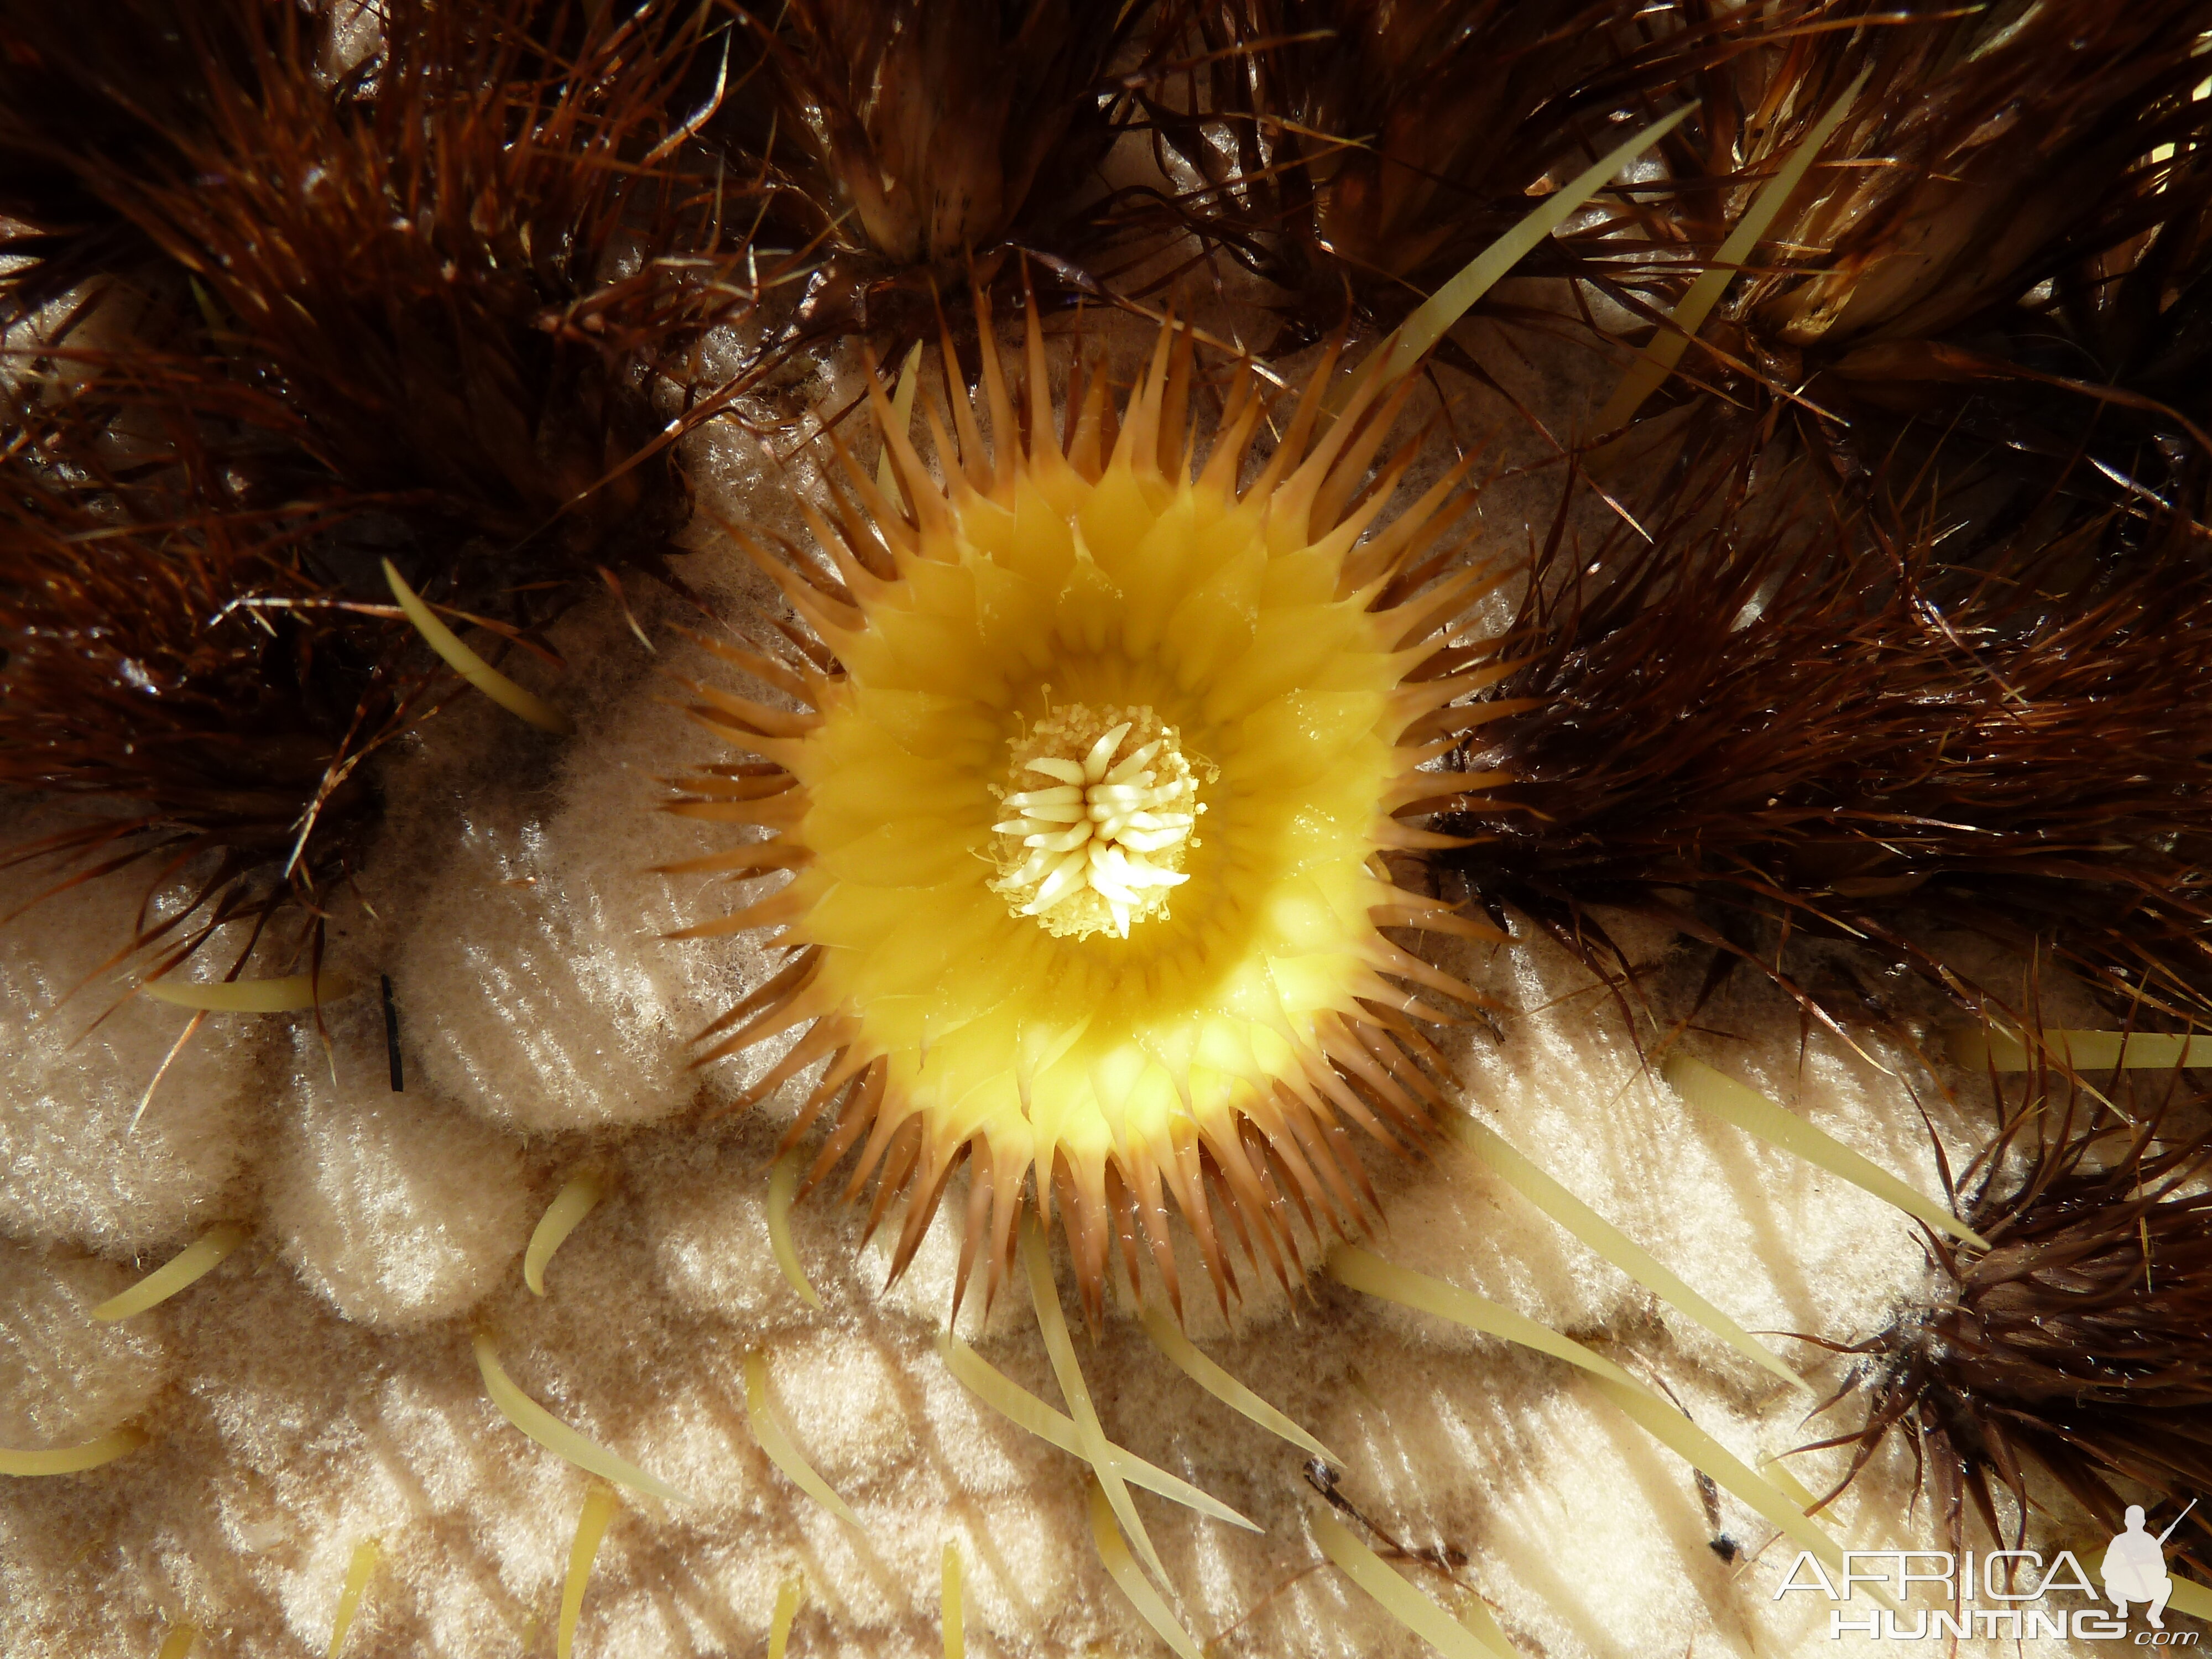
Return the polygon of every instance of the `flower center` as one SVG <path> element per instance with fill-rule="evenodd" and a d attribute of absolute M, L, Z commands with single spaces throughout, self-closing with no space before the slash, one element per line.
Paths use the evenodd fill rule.
<path fill-rule="evenodd" d="M 1197 799 L 1197 771 L 1182 751 L 1177 730 L 1164 725 L 1150 706 L 1097 708 L 1079 703 L 1054 707 L 1024 736 L 1011 740 L 1010 788 L 997 793 L 1007 817 L 995 825 L 1000 878 L 990 884 L 1017 915 L 1035 917 L 1054 937 L 1083 937 L 1109 931 L 1126 939 L 1133 921 L 1166 915 L 1171 890 L 1189 878 L 1181 872 L 1186 852 L 1199 844 L 1193 832 L 1197 815 L 1206 810 Z"/>

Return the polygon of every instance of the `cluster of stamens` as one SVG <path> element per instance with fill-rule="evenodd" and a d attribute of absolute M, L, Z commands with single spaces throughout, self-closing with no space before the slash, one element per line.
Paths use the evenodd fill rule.
<path fill-rule="evenodd" d="M 1189 878 L 1180 871 L 1199 812 L 1194 771 L 1179 747 L 1176 731 L 1164 725 L 1151 708 L 1096 709 L 1074 704 L 1055 708 L 1013 745 L 1012 785 L 1000 802 L 1012 815 L 994 827 L 1001 838 L 1000 878 L 990 884 L 1017 915 L 1035 917 L 1054 935 L 1083 937 L 1108 930 L 1127 939 L 1133 921 L 1165 914 L 1170 890 Z"/>

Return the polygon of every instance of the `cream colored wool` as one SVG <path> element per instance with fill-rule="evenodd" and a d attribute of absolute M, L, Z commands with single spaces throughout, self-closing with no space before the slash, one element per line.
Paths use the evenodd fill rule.
<path fill-rule="evenodd" d="M 649 868 L 706 849 L 690 825 L 653 811 L 661 779 L 714 751 L 681 712 L 681 677 L 709 673 L 680 606 L 634 594 L 652 656 L 611 600 L 585 607 L 554 631 L 571 672 L 508 665 L 578 717 L 579 736 L 556 743 L 465 693 L 386 765 L 386 819 L 333 929 L 332 966 L 362 985 L 392 975 L 408 1073 L 392 1094 L 373 991 L 330 1016 L 216 1018 L 130 1132 L 130 1114 L 185 1015 L 132 998 L 85 1037 L 112 982 L 67 994 L 118 940 L 139 898 L 130 875 L 50 900 L 0 931 L 0 1443 L 64 1445 L 136 1419 L 152 1443 L 89 1474 L 0 1482 L 0 1651 L 13 1659 L 150 1656 L 173 1621 L 201 1626 L 203 1655 L 321 1654 L 356 1545 L 382 1540 L 348 1656 L 547 1656 L 585 1477 L 511 1428 L 486 1400 L 470 1340 L 487 1331 L 514 1382 L 564 1421 L 683 1492 L 681 1504 L 623 1495 L 591 1578 L 576 1651 L 596 1659 L 760 1655 L 781 1584 L 805 1579 L 792 1654 L 937 1654 L 943 1545 L 963 1557 L 969 1653 L 1051 1658 L 1160 1652 L 1093 1552 L 1078 1462 L 1007 1424 L 954 1381 L 935 1352 L 957 1264 L 957 1186 L 904 1280 L 885 1291 L 886 1241 L 862 1246 L 862 1213 L 818 1196 L 793 1212 L 793 1241 L 823 1306 L 810 1310 L 777 1273 L 766 1231 L 768 1166 L 795 1097 L 725 1115 L 760 1060 L 691 1070 L 685 1040 L 762 975 L 757 942 L 671 945 L 659 935 L 724 904 L 722 889 Z M 1395 1564 L 1449 1607 L 1480 1595 L 1525 1654 L 1555 1659 L 1844 1654 L 1815 1597 L 1771 1598 L 1796 1550 L 1730 1498 L 1709 1516 L 1694 1476 L 1564 1366 L 1315 1279 L 1291 1298 L 1248 1271 L 1244 1304 L 1224 1324 L 1188 1248 L 1182 1262 L 1192 1332 L 1209 1353 L 1335 1449 L 1346 1498 L 1407 1546 L 1460 1565 Z M 1917 1230 L 1896 1211 L 1690 1109 L 1644 1071 L 1631 1018 L 1553 945 L 1526 937 L 1450 957 L 1503 1011 L 1450 1036 L 1468 1106 L 1749 1328 L 1853 1340 L 1878 1328 L 1924 1284 Z M 1079 1355 L 1109 1436 L 1261 1522 L 1250 1534 L 1139 1497 L 1188 1628 L 1216 1655 L 1389 1655 L 1426 1650 L 1320 1559 L 1298 1454 L 1199 1392 L 1118 1306 Z M 1378 1252 L 1551 1323 L 1670 1391 L 1696 1423 L 1752 1462 L 1852 1425 L 1836 1422 L 1604 1266 L 1464 1152 L 1419 1165 L 1373 1160 L 1389 1224 Z M 1855 1054 L 1768 990 L 1742 984 L 1705 1011 L 1692 1048 L 1926 1189 L 1937 1176 L 1899 1054 Z M 711 432 L 689 454 L 701 501 L 687 576 L 726 613 L 773 597 L 713 526 L 715 514 L 797 537 L 789 492 L 817 487 L 794 427 L 769 459 L 752 439 Z M 121 1327 L 94 1326 L 87 1310 L 222 1218 L 251 1223 L 250 1243 L 184 1294 Z M 766 1459 L 745 1420 L 744 1364 L 765 1352 L 773 1411 L 866 1526 L 859 1534 L 801 1495 Z M 1927 1503 L 1910 1508 L 1909 1461 L 1887 1452 L 1830 1517 L 1860 1547 L 1932 1537 Z M 1060 1400 L 1023 1287 L 960 1329 L 1017 1384 Z M 551 1261 L 542 1300 L 520 1280 L 528 1230 L 569 1175 L 588 1169 L 608 1193 Z M 1476 531 L 1487 552 L 1512 558 L 1552 510 L 1545 472 L 1494 489 Z M 1602 379 L 1543 377 L 1480 327 L 1477 353 L 1553 421 L 1602 393 Z M 1502 405 L 1448 376 L 1462 432 L 1495 430 L 1501 465 L 1545 455 Z M 1698 969 L 1668 939 L 1627 930 L 1662 1000 L 1686 999 Z M 1972 1086 L 1962 1109 L 1917 1084 L 1955 1160 L 1976 1144 Z M 857 384 L 845 361 L 793 400 L 836 407 Z M 1838 1369 L 1808 1346 L 1773 1337 L 1784 1356 L 1832 1385 Z M 1843 1468 L 1832 1452 L 1788 1465 L 1819 1490 Z"/>
<path fill-rule="evenodd" d="M 191 1018 L 185 1012 L 125 995 L 130 980 L 102 968 L 128 939 L 142 895 L 129 878 L 83 887 L 36 908 L 0 931 L 0 1228 L 18 1241 L 63 1243 L 126 1259 L 224 1216 L 231 1191 L 250 1182 L 251 1147 L 273 1120 L 265 1102 L 283 1072 L 269 1064 L 283 1039 L 264 1026 L 236 1027 L 228 1019 L 179 1057 L 163 1083 L 161 1111 L 131 1127 L 144 1090 Z M 19 909 L 56 884 L 51 867 L 20 867 L 0 873 L 0 916 Z M 50 833 L 76 820 L 71 812 L 5 810 L 10 843 Z"/>

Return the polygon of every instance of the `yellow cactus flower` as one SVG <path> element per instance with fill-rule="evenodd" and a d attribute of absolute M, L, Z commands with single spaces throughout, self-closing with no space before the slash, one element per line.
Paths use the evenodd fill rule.
<path fill-rule="evenodd" d="M 710 1027 L 712 1060 L 805 1028 L 748 1098 L 827 1062 L 785 1146 L 827 1114 L 834 1125 L 808 1182 L 862 1145 L 848 1197 L 880 1170 L 872 1221 L 912 1189 L 893 1273 L 908 1263 L 957 1166 L 970 1171 L 957 1301 L 982 1251 L 994 1290 L 1007 1269 L 1030 1179 L 1047 1219 L 1056 1192 L 1087 1309 L 1098 1310 L 1111 1234 L 1144 1237 L 1180 1307 L 1166 1222 L 1170 1200 L 1190 1224 L 1218 1295 L 1237 1287 L 1215 1210 L 1287 1285 L 1302 1269 L 1291 1208 L 1350 1237 L 1375 1202 L 1348 1127 L 1395 1144 L 1419 1144 L 1438 1102 L 1435 1052 L 1419 1028 L 1476 994 L 1389 938 L 1394 927 L 1497 937 L 1391 878 L 1385 855 L 1444 842 L 1406 821 L 1496 781 L 1431 770 L 1443 706 L 1495 677 L 1452 628 L 1500 578 L 1438 547 L 1468 496 L 1462 466 L 1382 524 L 1414 446 L 1376 462 L 1407 393 L 1375 370 L 1342 385 L 1330 354 L 1263 465 L 1252 454 L 1268 400 L 1249 372 L 1235 381 L 1204 465 L 1193 475 L 1191 333 L 1169 327 L 1117 423 L 1099 368 L 1068 393 L 1066 437 L 1055 432 L 1035 317 L 1026 339 L 1027 426 L 1019 425 L 987 322 L 981 388 L 989 445 L 965 387 L 951 387 L 954 435 L 927 410 L 945 478 L 933 480 L 879 384 L 871 392 L 900 500 L 839 451 L 847 487 L 808 520 L 830 566 L 749 545 L 798 614 L 773 653 L 717 645 L 720 657 L 804 706 L 800 712 L 704 685 L 694 712 L 747 757 L 690 776 L 670 810 L 714 823 L 761 826 L 769 836 L 675 867 L 744 878 L 793 871 L 780 890 L 678 937 L 780 927 L 792 954 L 780 973 Z"/>

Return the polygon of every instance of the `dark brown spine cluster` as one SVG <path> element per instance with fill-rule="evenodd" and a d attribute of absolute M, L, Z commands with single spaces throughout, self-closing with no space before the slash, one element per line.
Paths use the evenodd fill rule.
<path fill-rule="evenodd" d="M 2201 875 L 2212 852 L 2212 547 L 2188 520 L 2109 514 L 1982 534 L 1850 506 L 1789 477 L 1755 491 L 1753 465 L 1741 461 L 1694 477 L 1649 539 L 1624 526 L 1594 553 L 1555 529 L 1499 653 L 1521 666 L 1474 708 L 1462 758 L 1471 770 L 1506 773 L 1512 807 L 1459 820 L 1477 844 L 1452 857 L 1479 896 L 1522 909 L 1611 973 L 1621 967 L 1591 906 L 1638 908 L 1790 983 L 1782 941 L 1794 933 L 1861 940 L 1971 1004 L 2017 1002 L 2016 989 L 1974 984 L 1929 925 L 1974 931 L 2017 950 L 2057 954 L 2124 1013 L 2201 1019 L 2212 1013 L 2212 902 Z"/>
<path fill-rule="evenodd" d="M 734 100 L 708 130 L 764 183 L 766 224 L 813 265 L 797 324 L 807 337 L 862 330 L 889 349 L 927 334 L 939 292 L 960 297 L 970 283 L 1016 276 L 1007 255 L 1018 249 L 1036 256 L 1037 276 L 1066 277 L 1078 290 L 1097 287 L 1083 263 L 1111 243 L 1102 216 L 1109 190 L 1100 167 L 1133 107 L 1127 87 L 1176 40 L 1177 3 L 1120 6 L 1043 0 L 1013 6 L 990 0 L 799 0 L 743 14 L 759 64 L 752 96 Z"/>
<path fill-rule="evenodd" d="M 428 653 L 387 617 L 386 557 L 423 593 L 520 639 L 583 592 L 629 570 L 662 574 L 689 501 L 671 446 L 691 405 L 695 346 L 753 299 L 714 240 L 725 203 L 688 167 L 680 96 L 713 45 L 713 14 L 666 5 L 592 12 L 512 1 L 380 7 L 353 62 L 310 13 L 252 0 L 191 9 L 131 4 L 97 31 L 51 7 L 9 6 L 0 48 L 0 208 L 21 227 L 7 246 L 28 260 L 0 277 L 8 333 L 9 433 L 0 453 L 0 784 L 115 796 L 125 811 L 65 842 L 225 851 L 216 892 L 307 893 L 348 867 L 351 834 L 374 801 L 360 763 L 421 708 Z"/>
<path fill-rule="evenodd" d="M 1413 4 L 1278 0 L 1229 0 L 1194 9 L 1190 48 L 1178 65 L 1140 86 L 1141 123 L 1180 188 L 1153 201 L 1126 204 L 1129 217 L 1184 228 L 1273 283 L 1294 320 L 1290 343 L 1340 324 L 1349 312 L 1389 326 L 1443 283 L 1566 174 L 1580 171 L 1700 59 L 1707 32 L 1691 28 L 1659 40 L 1638 21 L 1644 9 L 1618 0 L 1421 0 Z M 1547 270 L 1568 269 L 1587 237 L 1555 240 L 1539 264 Z M 1633 255 L 1620 223 L 1608 222 L 1607 259 Z"/>
<path fill-rule="evenodd" d="M 2110 500 L 2115 489 L 2176 499 L 2183 453 L 2204 453 L 2203 284 L 2212 102 L 2195 96 L 2207 67 L 2196 57 L 2212 17 L 2203 0 L 2169 0 L 2126 8 L 2068 0 L 2024 9 L 1816 5 L 1755 38 L 1689 82 L 1696 113 L 1661 149 L 1668 187 L 1650 229 L 1694 262 L 1707 259 L 1836 99 L 1845 110 L 1689 353 L 1674 396 L 1711 410 L 1697 385 L 1796 430 L 1842 475 L 1863 480 L 1881 470 L 1902 434 L 1920 460 L 1938 453 L 1948 481 L 1968 461 L 1998 469 L 2033 496 L 2054 483 Z"/>
<path fill-rule="evenodd" d="M 1981 1189 L 1965 1213 L 1992 1246 L 1986 1253 L 1930 1235 L 1928 1244 L 1936 1285 L 1924 1303 L 1849 1352 L 1861 1357 L 1833 1401 L 1864 1401 L 1863 1425 L 1830 1444 L 1856 1444 L 1847 1485 L 1892 1432 L 1905 1433 L 1955 1536 L 1969 1501 L 1993 1538 L 2024 1527 L 2030 1506 L 2041 1501 L 2030 1478 L 2038 1467 L 2109 1530 L 2118 1532 L 2129 1503 L 2160 1505 L 2153 1531 L 2212 1486 L 2212 1197 L 2203 1188 L 2207 1148 L 2200 1131 L 2200 1101 L 2155 1103 L 2130 1127 L 2102 1112 L 2086 1127 L 2053 1099 L 2043 1077 L 1979 1170 Z M 2199 1577 L 2212 1566 L 2212 1528 L 2192 1515 L 2168 1546 Z M 2002 1527 L 1993 1496 L 2008 1490 L 2016 1504 L 2014 1528 Z M 2030 1142 L 2025 1158 L 2006 1160 L 2017 1138 Z"/>

